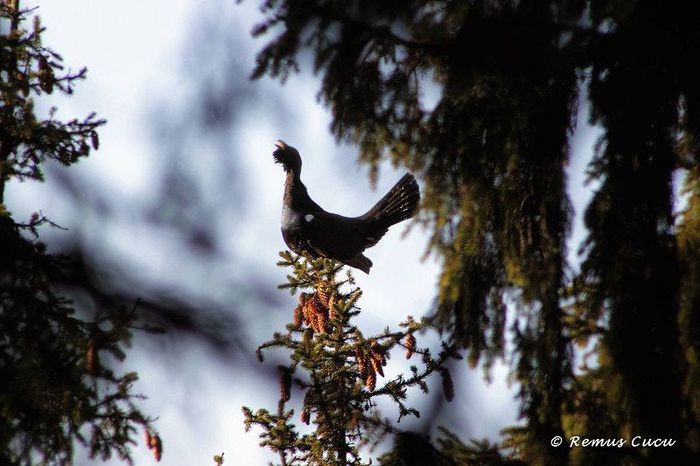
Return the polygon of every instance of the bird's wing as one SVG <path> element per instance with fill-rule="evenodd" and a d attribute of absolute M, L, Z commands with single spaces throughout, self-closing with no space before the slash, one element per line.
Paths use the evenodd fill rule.
<path fill-rule="evenodd" d="M 345 260 L 341 261 L 345 264 L 363 271 L 368 274 L 369 274 L 371 266 L 373 265 L 371 260 L 362 254 L 358 254 L 358 255 L 350 259 Z"/>
<path fill-rule="evenodd" d="M 308 249 L 323 257 L 335 258 L 340 260 L 353 258 L 365 249 L 363 238 L 358 227 L 358 220 L 326 212 L 321 211 L 308 213 L 301 219 L 303 236 L 307 241 Z"/>

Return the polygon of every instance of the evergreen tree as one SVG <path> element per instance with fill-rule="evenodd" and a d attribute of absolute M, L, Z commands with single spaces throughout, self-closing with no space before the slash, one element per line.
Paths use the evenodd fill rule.
<path fill-rule="evenodd" d="M 446 363 L 451 358 L 461 357 L 445 344 L 435 358 L 428 349 L 417 347 L 415 334 L 425 326 L 409 316 L 398 331 L 385 330 L 377 335 L 367 336 L 350 321 L 361 311 L 355 306 L 362 293 L 355 286 L 350 272 L 343 281 L 336 277 L 343 265 L 331 260 L 304 258 L 283 251 L 279 265 L 293 268 L 287 283 L 281 286 L 292 291 L 307 290 L 299 294 L 299 303 L 293 313 L 293 322 L 288 324 L 286 333 L 275 333 L 273 339 L 258 347 L 258 357 L 262 363 L 264 349 L 282 348 L 290 352 L 290 364 L 280 366 L 280 398 L 276 412 L 260 409 L 254 412 L 248 407 L 243 407 L 246 429 L 256 425 L 262 428 L 260 445 L 268 447 L 278 454 L 282 466 L 303 465 L 336 466 L 372 464 L 362 459 L 361 446 L 380 442 L 386 433 L 395 432 L 396 428 L 376 411 L 377 400 L 381 397 L 389 398 L 399 409 L 399 421 L 406 416 L 419 416 L 419 412 L 405 403 L 409 388 L 416 387 L 428 393 L 427 378 L 436 372 L 441 376 L 443 394 L 449 402 L 454 396 L 454 388 Z M 404 348 L 406 358 L 420 357 L 422 367 L 412 366 L 410 375 L 400 374 L 383 382 L 384 372 L 393 349 Z M 299 424 L 295 423 L 292 395 L 300 401 Z M 297 424 L 313 425 L 303 434 Z M 428 445 L 425 455 L 432 455 L 434 450 Z"/>
<path fill-rule="evenodd" d="M 6 183 L 11 180 L 44 180 L 42 166 L 49 160 L 68 167 L 98 148 L 97 129 L 105 122 L 92 114 L 82 120 L 59 121 L 54 107 L 42 118 L 35 108 L 35 98 L 47 101 L 52 93 L 72 94 L 75 83 L 85 77 L 85 68 L 75 72 L 64 70 L 61 56 L 42 44 L 40 18 L 31 10 L 21 9 L 18 0 L 0 1 L 0 373 L 0 465 L 71 465 L 76 442 L 87 448 L 91 457 L 105 459 L 115 455 L 131 462 L 130 448 L 137 427 L 145 427 L 155 456 L 159 459 L 162 446 L 147 417 L 134 405 L 139 396 L 130 389 L 137 378 L 135 373 L 117 374 L 111 361 L 123 360 L 135 326 L 134 306 L 100 309 L 89 317 L 75 307 L 66 290 L 72 260 L 67 257 L 49 252 L 38 236 L 41 225 L 58 226 L 38 212 L 25 221 L 17 221 L 2 203 Z"/>
<path fill-rule="evenodd" d="M 302 53 L 311 50 L 314 71 L 321 76 L 320 100 L 333 110 L 332 131 L 339 139 L 358 144 L 361 157 L 374 171 L 385 157 L 418 173 L 424 181 L 423 221 L 433 234 L 430 249 L 443 260 L 434 324 L 450 332 L 453 341 L 468 351 L 471 366 L 503 357 L 505 332 L 514 336 L 513 372 L 519 384 L 523 427 L 510 430 L 506 441 L 517 444 L 522 460 L 534 465 L 588 464 L 592 454 L 597 464 L 694 464 L 700 453 L 698 394 L 700 345 L 698 293 L 698 137 L 700 133 L 699 71 L 694 62 L 700 54 L 700 34 L 692 2 L 547 0 L 334 1 L 330 0 L 272 0 L 262 3 L 266 19 L 254 31 L 254 35 L 276 34 L 259 52 L 254 77 L 269 75 L 283 79 L 299 69 Z M 571 216 L 564 169 L 569 159 L 569 143 L 581 90 L 587 92 L 591 120 L 604 130 L 588 173 L 599 186 L 584 218 L 588 231 L 580 274 L 571 273 L 565 254 Z M 601 449 L 596 452 L 549 446 L 554 435 L 671 437 L 678 442 L 674 448 Z M 674 217 L 673 177 L 680 173 L 686 177 L 688 208 L 680 217 Z M 572 365 L 573 341 L 593 350 L 593 362 L 575 371 Z M 512 302 L 512 328 L 505 329 L 506 301 Z M 434 88 L 440 93 L 434 106 L 423 97 Z"/>

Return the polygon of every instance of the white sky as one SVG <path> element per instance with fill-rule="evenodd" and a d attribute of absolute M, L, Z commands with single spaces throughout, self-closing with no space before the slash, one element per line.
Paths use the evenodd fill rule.
<path fill-rule="evenodd" d="M 220 208 L 216 220 L 222 233 L 231 238 L 217 257 L 206 260 L 188 253 L 177 234 L 139 222 L 139 212 L 122 211 L 106 220 L 85 209 L 76 209 L 49 178 L 45 184 L 12 184 L 7 191 L 8 208 L 20 219 L 39 208 L 59 224 L 70 227 L 70 232 L 48 231 L 45 237 L 59 242 L 62 235 L 80 235 L 105 265 L 124 268 L 134 281 L 180 288 L 184 294 L 220 301 L 236 295 L 228 288 L 231 278 L 253 272 L 269 278 L 270 286 L 283 281 L 284 272 L 275 266 L 277 251 L 285 249 L 279 230 L 283 174 L 270 158 L 274 141 L 281 138 L 299 149 L 304 159 L 303 178 L 311 194 L 324 208 L 348 215 L 361 214 L 403 174 L 383 165 L 376 192 L 371 190 L 365 168 L 356 166 L 354 148 L 336 146 L 328 131 L 329 115 L 315 100 L 319 82 L 305 74 L 283 86 L 265 79 L 254 84 L 264 98 L 258 106 L 248 104 L 230 141 L 232 159 L 243 174 L 247 193 L 245 213 L 237 218 Z M 171 161 L 154 135 L 152 108 L 157 106 L 186 117 L 198 70 L 193 66 L 222 44 L 193 44 L 206 28 L 240 31 L 239 49 L 230 52 L 244 63 L 243 75 L 251 71 L 253 52 L 263 44 L 246 35 L 258 15 L 256 2 L 162 0 L 109 2 L 90 0 L 36 1 L 45 27 L 44 43 L 60 53 L 71 68 L 89 67 L 88 79 L 78 85 L 74 97 L 57 102 L 65 116 L 82 116 L 94 111 L 109 122 L 101 131 L 101 149 L 70 171 L 98 186 L 105 197 L 120 205 L 141 202 L 155 197 L 154 178 Z M 259 465 L 271 458 L 258 444 L 257 432 L 244 433 L 240 406 L 275 408 L 278 386 L 256 376 L 257 363 L 235 368 L 209 356 L 206 349 L 184 342 L 177 345 L 156 338 L 140 339 L 126 361 L 125 370 L 137 369 L 142 379 L 135 388 L 149 397 L 143 410 L 159 417 L 157 425 L 165 442 L 163 464 L 178 466 L 212 464 L 212 455 L 225 451 L 226 464 Z M 356 273 L 358 285 L 363 288 L 361 326 L 366 334 L 397 324 L 409 314 L 421 316 L 432 304 L 439 267 L 432 261 L 421 262 L 427 236 L 417 227 L 402 241 L 402 227 L 394 228 L 368 255 L 374 262 L 371 278 Z M 499 429 L 516 421 L 516 406 L 505 383 L 505 367 L 497 366 L 491 386 L 482 383 L 480 369 L 469 376 L 463 363 L 454 374 L 458 396 L 445 419 L 449 427 L 472 437 L 495 436 Z M 273 330 L 281 330 L 292 308 L 293 298 L 273 289 L 282 304 L 279 308 L 261 309 L 257 318 L 244 322 L 257 344 L 269 338 Z M 216 173 L 216 157 L 211 141 L 202 140 L 187 167 L 204 186 Z M 579 214 L 589 197 L 581 189 L 585 156 L 575 159 L 570 168 L 574 206 Z M 583 125 L 574 147 L 582 154 L 589 153 L 594 132 Z M 287 120 L 268 118 L 276 100 L 294 112 Z M 133 449 L 137 465 L 154 463 L 149 452 L 142 444 Z M 583 231 L 579 220 L 574 231 L 574 242 L 580 241 Z M 389 364 L 408 368 L 401 357 L 394 357 Z M 226 202 L 238 203 L 233 187 Z"/>

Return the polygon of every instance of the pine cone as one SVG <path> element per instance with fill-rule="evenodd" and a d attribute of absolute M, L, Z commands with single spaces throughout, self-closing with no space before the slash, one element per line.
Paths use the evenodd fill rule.
<path fill-rule="evenodd" d="M 370 353 L 374 355 L 378 360 L 381 366 L 386 366 L 387 362 L 386 361 L 385 350 L 378 344 L 376 340 L 372 340 L 370 347 L 371 349 Z"/>
<path fill-rule="evenodd" d="M 158 434 L 151 436 L 150 442 L 150 448 L 154 457 L 156 461 L 160 462 L 162 455 L 162 443 L 160 438 Z"/>
<path fill-rule="evenodd" d="M 367 374 L 366 378 L 365 379 L 365 385 L 369 391 L 373 391 L 375 389 L 376 383 L 376 374 L 374 370 L 370 369 Z"/>
<path fill-rule="evenodd" d="M 367 364 L 365 356 L 360 348 L 356 348 L 355 353 L 356 363 L 358 367 L 358 371 L 360 372 L 360 377 L 364 380 L 367 375 Z"/>
<path fill-rule="evenodd" d="M 39 56 L 39 69 L 37 75 L 39 79 L 39 83 L 40 87 L 45 93 L 52 94 L 55 81 L 55 77 L 52 69 L 47 60 L 44 56 Z"/>
<path fill-rule="evenodd" d="M 416 348 L 416 339 L 414 335 L 412 334 L 408 334 L 405 339 L 406 355 L 406 359 L 410 359 L 414 353 Z"/>
<path fill-rule="evenodd" d="M 280 368 L 281 372 L 280 383 L 280 398 L 283 402 L 287 402 L 290 398 L 291 384 L 292 380 L 291 377 L 291 373 L 288 368 L 281 366 Z"/>
<path fill-rule="evenodd" d="M 449 372 L 446 368 L 441 368 L 440 371 L 442 378 L 442 386 L 444 395 L 447 401 L 449 402 L 453 400 L 455 395 L 454 390 L 454 386 L 453 381 Z"/>
<path fill-rule="evenodd" d="M 311 325 L 311 319 L 309 318 L 309 314 L 310 310 L 307 306 L 309 299 L 310 295 L 306 293 L 300 293 L 299 300 L 297 308 L 301 308 L 302 318 L 303 323 L 307 323 L 305 324 Z M 295 311 L 296 313 L 296 308 Z"/>
<path fill-rule="evenodd" d="M 323 333 L 323 327 L 319 327 L 318 323 L 319 318 L 319 314 L 323 314 L 326 312 L 315 297 L 311 296 L 310 298 L 305 301 L 303 314 L 306 321 L 314 330 L 315 332 L 319 333 Z"/>
<path fill-rule="evenodd" d="M 325 309 L 321 309 L 316 315 L 316 317 L 317 329 L 318 333 L 325 333 L 328 319 L 328 317 Z"/>
<path fill-rule="evenodd" d="M 336 317 L 335 304 L 336 297 L 335 293 L 333 294 L 332 294 L 328 301 L 328 305 L 327 305 L 329 313 L 329 319 L 333 321 Z"/>
<path fill-rule="evenodd" d="M 315 323 L 316 317 L 314 313 L 313 312 L 313 308 L 310 307 L 305 305 L 302 312 L 303 316 L 303 319 L 307 324 L 312 331 L 315 331 Z"/>
<path fill-rule="evenodd" d="M 370 345 L 370 360 L 373 368 L 377 372 L 382 376 L 384 376 L 382 366 L 386 366 L 386 359 L 383 348 L 376 341 L 372 341 Z"/>
<path fill-rule="evenodd" d="M 383 355 L 376 350 L 372 349 L 370 352 L 370 360 L 373 370 L 377 373 L 383 377 L 384 375 L 382 367 L 384 361 L 383 359 Z"/>
<path fill-rule="evenodd" d="M 310 409 L 307 407 L 305 407 L 302 411 L 301 416 L 301 420 L 304 424 L 309 425 L 310 423 Z"/>
<path fill-rule="evenodd" d="M 323 307 L 328 308 L 329 306 L 329 302 L 331 298 L 332 294 L 329 290 L 321 285 L 319 285 L 316 292 L 315 296 Z"/>
<path fill-rule="evenodd" d="M 90 136 L 91 138 L 91 143 L 93 147 L 94 150 L 98 150 L 99 146 L 99 138 L 98 134 L 94 131 L 93 131 Z"/>
<path fill-rule="evenodd" d="M 94 340 L 90 338 L 87 345 L 85 356 L 85 362 L 87 371 L 89 374 L 94 376 L 97 372 L 98 360 L 98 356 L 97 351 L 95 347 Z"/>
<path fill-rule="evenodd" d="M 293 324 L 295 329 L 300 329 L 303 324 L 304 320 L 303 309 L 303 307 L 300 303 L 294 310 L 294 317 Z"/>
<path fill-rule="evenodd" d="M 156 461 L 160 461 L 162 454 L 162 443 L 160 437 L 151 433 L 150 429 L 146 428 L 144 434 L 145 442 L 147 446 L 151 451 Z"/>

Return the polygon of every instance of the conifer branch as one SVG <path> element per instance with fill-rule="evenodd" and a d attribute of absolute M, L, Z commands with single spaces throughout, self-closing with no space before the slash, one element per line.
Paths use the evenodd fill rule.
<path fill-rule="evenodd" d="M 424 328 L 425 324 L 410 317 L 400 324 L 401 330 L 391 331 L 387 329 L 378 335 L 366 336 L 351 320 L 360 313 L 357 303 L 362 294 L 349 272 L 343 280 L 338 277 L 343 266 L 330 260 L 293 255 L 287 251 L 280 253 L 279 266 L 293 269 L 281 287 L 299 294 L 299 301 L 293 313 L 293 321 L 286 325 L 286 333 L 275 332 L 272 339 L 260 345 L 256 353 L 261 361 L 263 350 L 275 347 L 289 350 L 291 362 L 280 367 L 280 398 L 276 415 L 264 409 L 254 412 L 248 407 L 243 408 L 246 430 L 257 424 L 262 429 L 260 445 L 270 448 L 278 454 L 282 465 L 367 465 L 360 451 L 369 433 L 383 432 L 381 436 L 394 432 L 389 421 L 381 421 L 375 408 L 378 398 L 384 396 L 392 400 L 399 410 L 398 422 L 406 415 L 419 416 L 419 412 L 406 404 L 407 390 L 416 386 L 427 393 L 427 378 L 438 371 L 443 379 L 448 378 L 447 360 L 460 357 L 453 348 L 445 345 L 435 358 L 428 349 L 416 347 L 415 334 Z M 378 377 L 382 377 L 394 348 L 406 349 L 408 359 L 415 354 L 420 355 L 422 368 L 412 367 L 410 376 L 398 375 L 377 387 Z M 294 409 L 286 409 L 289 402 L 301 406 L 301 424 L 313 425 L 313 432 L 300 434 L 292 420 Z M 302 402 L 293 400 L 291 388 L 292 382 L 303 392 Z M 448 388 L 444 394 L 450 401 L 454 391 Z"/>

